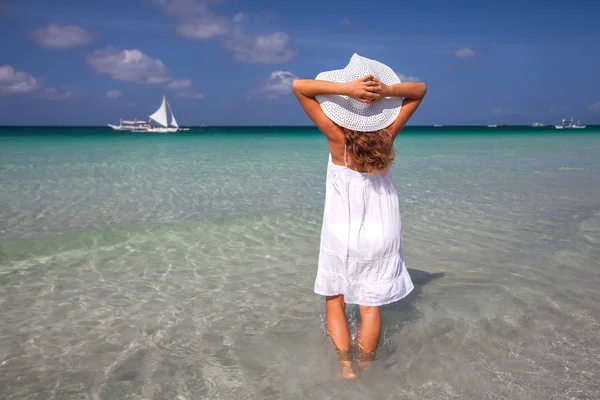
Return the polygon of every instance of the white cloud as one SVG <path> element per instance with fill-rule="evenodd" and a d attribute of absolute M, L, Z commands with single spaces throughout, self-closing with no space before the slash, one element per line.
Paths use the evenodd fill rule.
<path fill-rule="evenodd" d="M 174 90 L 176 90 L 178 95 L 182 97 L 194 99 L 202 99 L 206 96 L 199 92 L 195 91 L 192 87 L 193 86 L 191 81 L 186 79 L 181 79 L 179 80 L 174 80 L 167 84 L 167 88 Z"/>
<path fill-rule="evenodd" d="M 245 29 L 248 24 L 259 26 L 264 25 L 272 18 L 272 14 L 251 14 L 239 12 L 233 18 L 234 23 L 231 35 L 226 41 L 226 46 L 237 60 L 248 63 L 263 64 L 275 64 L 290 61 L 297 53 L 289 47 L 290 41 L 290 36 L 283 32 L 275 32 L 266 34 L 250 35 L 245 32 Z"/>
<path fill-rule="evenodd" d="M 298 78 L 293 72 L 277 70 L 270 73 L 269 77 L 262 82 L 259 86 L 248 93 L 247 98 L 250 99 L 257 97 L 265 97 L 271 99 L 275 99 L 292 92 L 292 88 L 291 88 L 293 80 Z"/>
<path fill-rule="evenodd" d="M 294 79 L 299 79 L 296 75 L 291 72 L 287 71 L 273 71 L 268 78 L 264 83 L 261 89 L 269 98 L 276 98 L 282 95 L 290 93 L 292 92 L 291 86 Z"/>
<path fill-rule="evenodd" d="M 589 108 L 591 110 L 596 111 L 600 111 L 600 102 L 596 102 L 596 103 L 590 105 Z"/>
<path fill-rule="evenodd" d="M 25 72 L 17 71 L 10 65 L 2 65 L 0 68 L 0 94 L 19 94 L 32 92 L 38 89 L 42 86 L 41 82 L 30 74 Z"/>
<path fill-rule="evenodd" d="M 180 79 L 182 80 L 174 80 L 167 84 L 168 89 L 185 89 L 190 88 L 192 84 L 190 80 L 184 79 Z"/>
<path fill-rule="evenodd" d="M 44 47 L 65 49 L 84 45 L 88 43 L 92 40 L 92 36 L 88 31 L 81 27 L 73 25 L 67 25 L 51 24 L 49 25 L 38 29 L 33 33 L 33 37 L 38 44 Z"/>
<path fill-rule="evenodd" d="M 105 94 L 106 98 L 111 99 L 115 99 L 119 98 L 123 96 L 123 94 L 121 91 L 117 90 L 108 90 Z"/>
<path fill-rule="evenodd" d="M 97 73 L 109 75 L 113 80 L 120 80 L 146 84 L 164 84 L 170 81 L 168 68 L 161 60 L 153 58 L 136 49 L 120 51 L 112 47 L 108 47 L 104 49 L 97 50 L 86 56 L 86 61 L 91 68 Z"/>
<path fill-rule="evenodd" d="M 153 0 L 153 3 L 164 9 L 167 14 L 179 20 L 177 31 L 179 35 L 190 39 L 205 40 L 218 36 L 226 35 L 225 46 L 233 54 L 234 58 L 242 62 L 262 64 L 273 64 L 290 61 L 296 54 L 295 50 L 289 49 L 290 36 L 283 32 L 277 32 L 255 35 L 246 34 L 245 28 L 248 24 L 255 26 L 266 25 L 273 17 L 273 13 L 238 13 L 229 21 L 225 18 L 214 13 L 211 8 L 215 4 L 219 3 L 223 0 Z"/>
<path fill-rule="evenodd" d="M 66 90 L 49 87 L 44 87 L 43 82 L 30 74 L 22 71 L 16 71 L 11 65 L 4 65 L 0 67 L 0 95 L 21 94 L 30 94 L 36 97 L 41 97 L 50 100 L 64 100 L 73 97 L 76 93 L 72 90 Z"/>
<path fill-rule="evenodd" d="M 421 82 L 423 81 L 419 78 L 415 76 L 407 76 L 401 73 L 397 72 L 396 73 L 397 75 L 402 82 Z"/>
<path fill-rule="evenodd" d="M 69 90 L 63 90 L 50 87 L 48 87 L 43 90 L 43 95 L 46 99 L 55 101 L 59 101 L 67 99 L 73 97 L 75 93 L 73 91 Z"/>
<path fill-rule="evenodd" d="M 210 3 L 215 3 L 218 1 L 202 0 L 154 0 L 153 3 L 164 9 L 166 13 L 181 21 L 176 30 L 179 35 L 189 39 L 206 40 L 216 36 L 223 35 L 228 32 L 228 23 L 226 19 L 218 16 L 213 13 L 210 8 Z"/>
<path fill-rule="evenodd" d="M 238 12 L 233 18 L 233 22 L 238 24 L 243 22 L 246 16 L 243 12 Z"/>
<path fill-rule="evenodd" d="M 205 40 L 220 35 L 227 33 L 228 29 L 227 24 L 224 20 L 215 18 L 216 19 L 205 19 L 183 22 L 177 28 L 177 33 L 181 36 L 191 39 Z"/>
<path fill-rule="evenodd" d="M 178 90 L 191 88 L 192 84 L 191 80 L 183 79 L 173 80 L 170 76 L 170 72 L 168 68 L 161 60 L 153 58 L 136 49 L 120 51 L 112 47 L 109 47 L 104 49 L 96 51 L 86 56 L 86 61 L 95 72 L 108 75 L 113 79 L 138 83 L 142 84 L 163 85 L 168 88 Z"/>
<path fill-rule="evenodd" d="M 468 47 L 464 47 L 458 49 L 453 52 L 453 55 L 458 58 L 466 58 L 475 57 L 479 54 L 473 49 Z"/>
<path fill-rule="evenodd" d="M 274 32 L 269 34 L 257 35 L 246 35 L 240 22 L 233 29 L 232 36 L 226 41 L 226 45 L 236 59 L 243 62 L 259 64 L 275 64 L 289 61 L 296 56 L 296 52 L 289 48 L 290 36 L 282 32 Z"/>

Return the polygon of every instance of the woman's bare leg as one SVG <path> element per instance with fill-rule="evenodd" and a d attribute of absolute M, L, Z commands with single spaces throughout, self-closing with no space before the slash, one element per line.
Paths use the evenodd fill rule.
<path fill-rule="evenodd" d="M 360 327 L 357 338 L 357 345 L 359 352 L 359 365 L 364 370 L 368 368 L 375 359 L 375 353 L 379 343 L 381 330 L 381 318 L 380 307 L 376 306 L 359 306 L 361 321 Z"/>
<path fill-rule="evenodd" d="M 343 378 L 351 380 L 358 378 L 352 368 L 352 359 L 350 351 L 351 341 L 347 320 L 345 314 L 345 303 L 343 294 L 335 296 L 326 296 L 326 325 L 328 334 L 331 338 L 338 354 L 341 371 Z"/>

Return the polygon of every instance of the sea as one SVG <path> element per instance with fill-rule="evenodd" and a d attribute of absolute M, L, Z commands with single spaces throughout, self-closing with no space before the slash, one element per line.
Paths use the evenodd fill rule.
<path fill-rule="evenodd" d="M 172 134 L 115 133 L 107 128 L 9 127 L 0 128 L 0 398 L 8 400 L 47 399 L 153 399 L 186 400 L 209 399 L 476 399 L 600 399 L 600 126 L 563 132 L 543 127 L 464 127 L 408 127 L 398 137 L 392 174 L 399 192 L 406 263 L 416 288 L 407 298 L 382 308 L 383 330 L 375 364 L 355 382 L 340 379 L 335 351 L 324 329 L 324 299 L 313 293 L 323 209 L 328 150 L 325 138 L 313 127 L 200 127 Z M 354 339 L 360 322 L 357 308 L 349 305 L 346 311 Z"/>

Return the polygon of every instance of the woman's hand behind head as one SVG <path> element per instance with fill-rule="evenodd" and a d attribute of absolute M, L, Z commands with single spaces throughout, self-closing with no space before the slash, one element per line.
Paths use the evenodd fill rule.
<path fill-rule="evenodd" d="M 364 103 L 370 103 L 378 101 L 381 97 L 381 83 L 375 79 L 372 75 L 367 75 L 361 78 L 347 83 L 347 87 L 348 96 L 354 99 Z"/>

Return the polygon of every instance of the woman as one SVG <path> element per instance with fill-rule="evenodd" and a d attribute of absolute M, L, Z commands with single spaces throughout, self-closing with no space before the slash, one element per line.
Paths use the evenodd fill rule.
<path fill-rule="evenodd" d="M 346 303 L 359 305 L 361 322 L 357 338 L 359 367 L 366 368 L 375 358 L 375 351 L 379 343 L 381 328 L 380 306 L 400 300 L 412 292 L 413 284 L 403 260 L 401 224 L 397 191 L 388 171 L 394 158 L 393 141 L 418 108 L 426 92 L 426 84 L 413 82 L 402 83 L 395 73 L 386 65 L 354 54 L 345 69 L 323 72 L 314 80 L 294 80 L 292 87 L 304 111 L 327 138 L 330 152 L 327 173 L 326 193 L 317 276 L 314 291 L 318 294 L 326 296 L 326 321 L 327 331 L 338 353 L 342 376 L 347 379 L 356 379 L 350 354 L 351 340 L 345 313 Z"/>

